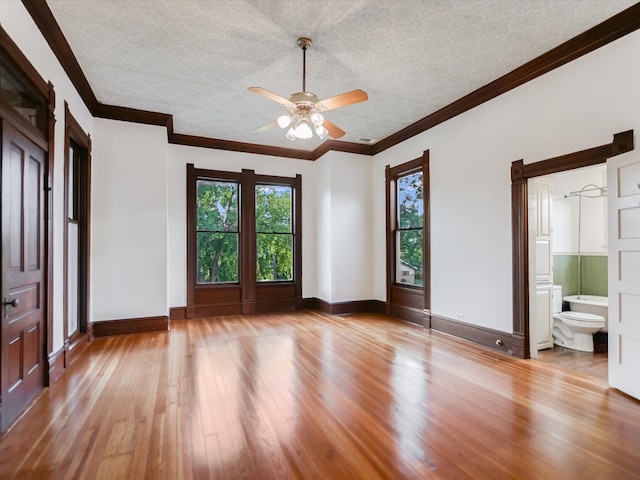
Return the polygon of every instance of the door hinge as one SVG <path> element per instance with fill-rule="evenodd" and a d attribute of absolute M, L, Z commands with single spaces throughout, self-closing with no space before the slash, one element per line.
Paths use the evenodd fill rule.
<path fill-rule="evenodd" d="M 52 190 L 52 188 L 49 183 L 49 176 L 48 174 L 44 174 L 43 177 L 43 190 L 46 192 L 48 192 Z"/>

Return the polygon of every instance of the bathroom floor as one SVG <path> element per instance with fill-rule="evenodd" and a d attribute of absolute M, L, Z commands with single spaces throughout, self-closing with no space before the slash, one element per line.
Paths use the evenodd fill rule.
<path fill-rule="evenodd" d="M 604 352 L 603 353 L 595 352 L 593 353 L 577 351 L 555 345 L 552 349 L 539 350 L 537 360 L 558 365 L 564 368 L 569 369 L 607 381 L 608 379 L 608 353 Z"/>

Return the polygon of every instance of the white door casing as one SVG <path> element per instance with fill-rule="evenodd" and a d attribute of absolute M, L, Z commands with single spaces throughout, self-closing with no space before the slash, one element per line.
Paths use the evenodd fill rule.
<path fill-rule="evenodd" d="M 640 400 L 640 151 L 632 151 L 607 160 L 608 184 L 608 217 L 609 251 L 608 274 L 609 302 L 609 379 L 610 385 Z"/>

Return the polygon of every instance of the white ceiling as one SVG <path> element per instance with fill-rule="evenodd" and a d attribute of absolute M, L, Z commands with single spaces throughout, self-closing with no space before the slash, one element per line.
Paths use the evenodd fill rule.
<path fill-rule="evenodd" d="M 249 86 L 261 86 L 286 98 L 302 89 L 302 52 L 296 45 L 297 37 L 310 36 L 314 42 L 307 54 L 307 89 L 324 99 L 359 87 L 368 93 L 369 101 L 326 113 L 326 117 L 348 132 L 341 140 L 355 142 L 360 136 L 380 140 L 426 116 L 629 7 L 635 0 L 232 0 L 46 0 L 98 99 L 102 103 L 172 114 L 176 133 L 251 143 L 311 150 L 321 143 L 319 139 L 289 142 L 278 127 L 258 134 L 252 130 L 269 122 L 285 112 L 283 106 L 247 91 Z"/>

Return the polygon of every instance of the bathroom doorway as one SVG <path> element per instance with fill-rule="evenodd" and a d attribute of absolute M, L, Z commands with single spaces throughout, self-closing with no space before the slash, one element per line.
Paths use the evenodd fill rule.
<path fill-rule="evenodd" d="M 572 297 L 606 304 L 608 295 L 607 182 L 606 164 L 601 164 L 528 179 L 529 255 L 529 286 L 530 351 L 533 358 L 608 381 L 607 324 L 596 323 L 583 337 L 590 343 L 593 337 L 593 352 L 581 351 L 580 346 L 570 344 L 574 338 L 573 332 L 557 318 L 558 312 L 584 308 L 562 300 Z M 606 305 L 591 313 L 607 314 Z M 568 338 L 562 338 L 565 331 Z"/>

